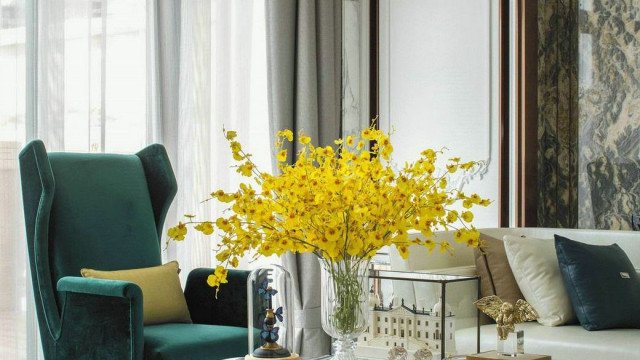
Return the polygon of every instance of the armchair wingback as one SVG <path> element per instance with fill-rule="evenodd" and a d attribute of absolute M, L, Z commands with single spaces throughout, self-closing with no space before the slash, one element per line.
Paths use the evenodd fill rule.
<path fill-rule="evenodd" d="M 138 286 L 130 282 L 81 278 L 80 269 L 84 267 L 106 270 L 130 269 L 161 265 L 161 233 L 168 209 L 177 191 L 176 180 L 164 147 L 158 144 L 152 145 L 133 155 L 62 153 L 47 153 L 43 143 L 37 140 L 29 143 L 19 155 L 28 250 L 39 327 L 45 356 L 52 359 L 128 359 L 154 358 L 150 354 L 156 354 L 158 358 L 170 358 L 159 354 L 148 345 L 168 346 L 157 339 L 145 339 L 146 333 L 157 334 L 162 339 L 165 331 L 161 325 L 144 329 L 142 322 L 142 294 Z M 184 333 L 184 342 L 189 342 L 194 331 L 217 333 L 224 330 L 203 329 L 193 324 L 170 324 L 174 335 Z M 205 297 L 208 289 L 204 288 L 193 292 Z M 203 283 L 187 286 L 196 289 L 207 285 Z"/>

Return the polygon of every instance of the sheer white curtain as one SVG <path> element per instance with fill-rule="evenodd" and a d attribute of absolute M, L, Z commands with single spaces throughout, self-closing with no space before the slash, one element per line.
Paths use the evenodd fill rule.
<path fill-rule="evenodd" d="M 0 358 L 26 359 L 26 347 L 27 328 L 27 297 L 25 285 L 27 278 L 25 262 L 26 258 L 26 251 L 24 239 L 24 231 L 18 175 L 17 155 L 25 137 L 25 28 L 24 3 L 19 0 L 8 1 L 0 0 Z"/>
<path fill-rule="evenodd" d="M 170 149 L 170 154 L 177 177 L 179 189 L 168 224 L 174 224 L 183 219 L 185 213 L 195 214 L 200 218 L 215 218 L 221 214 L 223 208 L 211 202 L 202 203 L 208 194 L 217 189 L 233 190 L 244 179 L 234 171 L 226 139 L 221 132 L 223 128 L 238 130 L 240 140 L 259 167 L 269 171 L 271 165 L 269 147 L 266 70 L 266 40 L 264 18 L 264 0 L 251 0 L 231 1 L 227 0 L 199 1 L 182 1 L 180 9 L 180 24 L 178 114 L 173 131 L 163 133 L 163 142 L 179 144 L 175 149 Z M 212 266 L 212 238 L 193 233 L 187 240 L 179 244 L 171 244 L 168 253 L 169 257 L 175 254 L 184 269 Z M 247 259 L 240 266 L 249 267 Z M 183 277 L 189 272 L 181 272 Z"/>
<path fill-rule="evenodd" d="M 145 20 L 146 8 L 144 2 L 133 0 L 54 0 L 37 2 L 37 36 L 34 48 L 37 54 L 37 81 L 35 89 L 27 89 L 36 95 L 37 115 L 33 121 L 36 137 L 42 139 L 49 150 L 105 152 L 132 152 L 144 146 L 146 141 L 145 133 L 146 129 L 145 56 L 146 31 Z"/>
<path fill-rule="evenodd" d="M 107 152 L 132 153 L 152 142 L 164 143 L 169 151 L 180 189 L 166 224 L 171 225 L 182 219 L 182 214 L 191 213 L 215 218 L 220 209 L 199 202 L 217 188 L 231 189 L 241 180 L 230 166 L 228 149 L 221 132 L 223 126 L 239 130 L 241 140 L 265 170 L 269 167 L 264 7 L 263 0 L 218 1 L 172 0 L 0 0 L 0 205 L 0 359 L 37 359 L 36 325 L 30 290 L 17 160 L 17 154 L 26 141 L 40 137 L 50 151 Z M 211 265 L 214 238 L 192 238 L 164 252 L 167 259 L 178 259 L 185 275 L 194 267 Z"/>

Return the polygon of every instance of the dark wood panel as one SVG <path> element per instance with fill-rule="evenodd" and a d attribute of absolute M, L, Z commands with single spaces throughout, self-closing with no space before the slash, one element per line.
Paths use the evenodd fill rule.
<path fill-rule="evenodd" d="M 537 164 L 538 142 L 537 137 L 538 123 L 537 85 L 538 37 L 537 17 L 538 1 L 519 0 L 517 4 L 518 23 L 516 36 L 518 61 L 516 70 L 517 74 L 516 88 L 517 106 L 517 174 L 516 225 L 533 227 L 537 226 L 538 177 L 537 170 Z"/>
<path fill-rule="evenodd" d="M 498 201 L 499 209 L 499 219 L 498 224 L 501 228 L 509 226 L 509 191 L 510 177 L 509 164 L 510 160 L 509 147 L 509 116 L 510 110 L 509 63 L 510 59 L 509 46 L 509 0 L 500 0 L 499 17 L 499 35 L 499 69 L 500 77 L 499 82 L 500 86 L 499 91 L 499 147 L 500 151 L 499 168 L 499 197 Z"/>
<path fill-rule="evenodd" d="M 370 7 L 369 21 L 370 39 L 369 44 L 370 50 L 369 52 L 370 56 L 369 78 L 370 108 L 369 110 L 371 122 L 379 116 L 379 0 L 370 0 Z M 376 127 L 379 127 L 379 122 L 376 122 Z"/>

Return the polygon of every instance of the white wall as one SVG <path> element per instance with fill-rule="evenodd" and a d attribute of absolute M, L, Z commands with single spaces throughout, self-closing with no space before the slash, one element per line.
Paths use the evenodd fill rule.
<path fill-rule="evenodd" d="M 448 147 L 447 157 L 459 156 L 466 160 L 486 160 L 486 166 L 462 190 L 466 192 L 476 192 L 495 201 L 489 208 L 477 208 L 474 224 L 478 227 L 497 227 L 499 212 L 497 201 L 499 192 L 498 183 L 498 99 L 499 91 L 498 52 L 498 0 L 381 0 L 380 9 L 380 124 L 382 129 L 395 130 L 393 137 L 395 152 L 394 161 L 399 164 L 416 159 L 420 151 L 428 147 L 437 148 Z"/>

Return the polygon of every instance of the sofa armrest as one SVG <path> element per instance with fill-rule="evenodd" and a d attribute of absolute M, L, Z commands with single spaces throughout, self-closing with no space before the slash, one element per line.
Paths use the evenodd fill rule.
<path fill-rule="evenodd" d="M 228 275 L 228 283 L 221 286 L 216 299 L 216 289 L 211 287 L 207 283 L 207 277 L 213 273 L 214 269 L 204 268 L 198 268 L 190 272 L 185 289 L 185 296 L 193 323 L 247 327 L 247 280 L 249 271 L 229 270 Z"/>
<path fill-rule="evenodd" d="M 57 288 L 61 313 L 61 328 L 59 333 L 55 350 L 56 358 L 75 359 L 105 359 L 109 358 L 128 359 L 142 359 L 144 346 L 143 319 L 143 297 L 141 289 L 134 283 L 123 281 L 76 277 L 62 277 L 57 284 Z"/>

